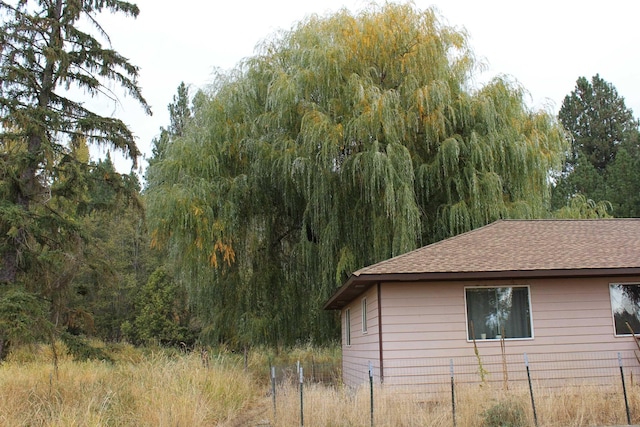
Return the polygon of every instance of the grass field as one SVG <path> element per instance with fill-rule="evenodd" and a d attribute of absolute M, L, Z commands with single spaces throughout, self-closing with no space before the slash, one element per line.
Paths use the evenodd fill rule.
<path fill-rule="evenodd" d="M 45 348 L 21 349 L 19 355 L 14 355 L 0 367 L 0 425 L 4 427 L 15 426 L 212 426 L 222 424 L 235 418 L 258 398 L 263 391 L 243 369 L 241 357 L 223 354 L 213 356 L 208 368 L 204 366 L 200 354 L 162 351 L 140 351 L 128 346 L 123 346 L 119 350 L 110 352 L 115 362 L 76 362 L 65 356 L 60 357 L 57 375 Z"/>
<path fill-rule="evenodd" d="M 627 425 L 625 407 L 622 397 L 597 388 L 563 390 L 542 394 L 536 400 L 538 426 L 553 427 L 613 426 Z M 456 400 L 456 424 L 460 427 L 505 427 L 534 426 L 534 419 L 528 390 L 513 390 L 506 392 L 497 389 L 472 387 L 459 387 Z M 338 388 L 329 388 L 318 385 L 309 385 L 304 388 L 304 425 L 315 426 L 369 426 L 371 418 L 369 389 L 365 386 L 355 392 Z M 403 427 L 419 426 L 448 427 L 454 426 L 450 395 L 443 395 L 438 399 L 428 401 L 412 399 L 410 395 L 374 388 L 374 426 Z M 273 425 L 284 426 L 295 426 L 300 424 L 300 398 L 295 386 L 278 391 L 275 415 L 271 404 L 268 420 L 277 420 Z M 631 407 L 640 411 L 640 390 L 633 389 L 630 402 Z M 639 423 L 640 417 L 632 409 L 632 423 Z"/>
<path fill-rule="evenodd" d="M 113 362 L 92 361 L 82 362 L 73 361 L 60 345 L 58 369 L 56 374 L 49 347 L 26 347 L 15 351 L 0 367 L 0 425 L 4 427 L 21 426 L 221 426 L 232 427 L 255 426 L 298 426 L 301 418 L 300 393 L 296 380 L 282 381 L 277 386 L 275 404 L 270 391 L 268 365 L 312 358 L 319 363 L 333 363 L 339 366 L 339 351 L 335 349 L 300 348 L 277 354 L 263 350 L 251 352 L 246 356 L 225 351 L 208 353 L 204 364 L 201 352 L 186 352 L 157 349 L 137 349 L 127 345 L 110 346 L 108 353 Z M 538 425 L 550 427 L 606 426 L 627 424 L 624 401 L 618 389 L 586 388 L 549 391 L 537 390 L 536 402 Z M 458 386 L 456 396 L 456 420 L 459 427 L 534 426 L 533 413 L 527 388 L 507 391 L 486 386 Z M 337 384 L 329 385 L 304 383 L 302 415 L 306 426 L 369 426 L 371 419 L 369 386 L 354 390 Z M 428 401 L 394 390 L 374 386 L 374 426 L 453 426 L 451 396 L 446 393 Z M 628 389 L 632 423 L 640 422 L 640 386 L 634 385 Z"/>

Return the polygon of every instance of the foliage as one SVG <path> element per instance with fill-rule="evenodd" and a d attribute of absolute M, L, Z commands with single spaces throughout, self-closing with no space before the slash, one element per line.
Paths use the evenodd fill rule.
<path fill-rule="evenodd" d="M 640 174 L 637 173 L 640 167 L 640 151 L 637 138 L 639 133 L 633 132 L 633 140 L 618 150 L 616 157 L 607 172 L 607 199 L 611 201 L 615 216 L 620 217 L 640 217 Z"/>
<path fill-rule="evenodd" d="M 612 211 L 611 202 L 603 201 L 596 202 L 592 199 L 588 199 L 584 196 L 580 194 L 577 194 L 568 201 L 567 204 L 553 213 L 554 217 L 560 219 L 575 219 L 573 218 L 590 219 L 605 218 L 610 217 L 610 212 Z"/>
<path fill-rule="evenodd" d="M 618 149 L 633 131 L 637 131 L 638 121 L 634 118 L 631 110 L 626 107 L 624 100 L 617 92 L 614 86 L 604 80 L 597 73 L 590 82 L 584 77 L 579 77 L 575 88 L 564 100 L 558 115 L 560 121 L 572 136 L 572 159 L 583 155 L 586 159 L 597 171 L 601 172 L 605 170 L 606 166 L 614 160 Z"/>
<path fill-rule="evenodd" d="M 318 342 L 335 339 L 337 326 L 335 314 L 321 312 L 322 303 L 356 269 L 504 217 L 538 217 L 548 215 L 548 172 L 559 166 L 566 144 L 561 128 L 548 113 L 528 111 L 523 100 L 524 90 L 503 76 L 475 90 L 472 77 L 478 65 L 463 33 L 441 23 L 434 10 L 418 11 L 411 5 L 372 6 L 355 16 L 344 10 L 328 17 L 311 16 L 291 30 L 265 41 L 258 53 L 229 73 L 219 75 L 210 91 L 194 103 L 193 114 L 182 137 L 175 139 L 149 173 L 148 210 L 154 244 L 166 247 L 203 320 L 211 326 L 202 330 L 206 338 L 240 344 Z"/>
<path fill-rule="evenodd" d="M 189 313 L 186 307 L 186 297 L 183 290 L 163 268 L 159 267 L 150 276 L 147 283 L 141 289 L 137 299 L 137 315 L 128 331 L 130 337 L 137 341 L 147 344 L 155 342 L 165 345 L 189 345 L 193 343 L 195 334 L 189 327 Z"/>
<path fill-rule="evenodd" d="M 554 207 L 562 207 L 576 195 L 581 195 L 588 199 L 599 201 L 609 201 L 614 215 L 620 217 L 635 217 L 640 215 L 640 178 L 636 172 L 640 164 L 640 153 L 638 145 L 638 120 L 634 118 L 631 110 L 626 107 L 624 100 L 612 84 L 595 75 L 590 82 L 584 77 L 578 78 L 575 88 L 564 100 L 558 116 L 560 121 L 569 133 L 572 144 L 562 173 L 558 178 L 553 197 Z"/>
<path fill-rule="evenodd" d="M 497 403 L 486 410 L 483 414 L 483 427 L 524 427 L 529 425 L 523 408 L 520 402 L 513 400 L 506 400 Z"/>
<path fill-rule="evenodd" d="M 58 326 L 68 312 L 69 288 L 80 268 L 86 262 L 87 232 L 80 216 L 87 212 L 86 193 L 94 180 L 109 182 L 107 175 L 92 174 L 88 156 L 88 144 L 95 144 L 120 150 L 135 160 L 139 154 L 133 135 L 121 120 L 99 115 L 87 108 L 83 99 L 73 99 L 74 95 L 81 93 L 97 96 L 105 95 L 117 102 L 113 91 L 114 83 L 139 102 L 146 111 L 151 112 L 137 85 L 138 69 L 109 46 L 105 47 L 100 40 L 109 40 L 97 20 L 99 14 L 104 11 L 134 16 L 138 14 L 138 7 L 128 2 L 111 0 L 97 2 L 53 0 L 0 2 L 0 196 L 0 282 L 14 284 L 50 302 L 51 317 Z M 95 31 L 84 31 L 87 22 Z"/>
<path fill-rule="evenodd" d="M 64 332 L 59 336 L 64 343 L 69 354 L 72 355 L 75 360 L 83 361 L 84 360 L 97 360 L 110 362 L 112 361 L 105 351 L 99 347 L 92 346 L 90 342 L 84 337 Z"/>
<path fill-rule="evenodd" d="M 108 341 L 122 339 L 121 324 L 126 321 L 132 321 L 135 316 L 134 300 L 140 287 L 145 283 L 151 273 L 160 262 L 150 250 L 144 219 L 143 202 L 138 193 L 139 185 L 135 175 L 122 175 L 117 173 L 109 157 L 92 164 L 87 176 L 87 184 L 83 199 L 77 208 L 78 215 L 89 244 L 83 246 L 84 262 L 78 268 L 68 290 L 66 302 L 71 316 L 65 324 L 72 333 L 97 336 Z M 86 313 L 88 322 L 79 322 L 76 313 Z"/>
<path fill-rule="evenodd" d="M 45 301 L 32 294 L 20 289 L 4 289 L 0 298 L 0 354 L 3 358 L 8 347 L 8 343 L 21 344 L 34 342 L 40 340 L 47 340 L 54 326 L 48 321 L 48 315 Z"/>
<path fill-rule="evenodd" d="M 191 118 L 189 87 L 182 81 L 177 89 L 176 95 L 174 95 L 172 103 L 168 105 L 170 121 L 168 128 L 160 128 L 160 136 L 153 141 L 152 156 L 149 161 L 151 166 L 154 162 L 163 158 L 167 145 L 171 143 L 175 138 L 183 136 L 187 125 Z"/>
<path fill-rule="evenodd" d="M 137 297 L 136 317 L 123 325 L 128 338 L 140 343 L 185 344 L 191 345 L 195 339 L 197 328 L 190 324 L 191 320 L 185 288 L 178 280 L 174 279 L 168 269 L 163 267 L 158 267 L 149 278 Z M 153 174 L 157 171 L 155 165 L 164 159 L 166 151 L 176 139 L 183 136 L 185 129 L 192 118 L 190 103 L 189 87 L 181 81 L 173 98 L 173 102 L 168 105 L 170 123 L 168 127 L 160 129 L 160 136 L 152 141 L 153 149 L 153 156 L 149 161 L 149 166 L 147 170 L 147 193 L 153 193 L 156 181 Z M 169 261 L 168 249 L 151 240 L 152 249 L 157 257 L 166 265 Z"/>

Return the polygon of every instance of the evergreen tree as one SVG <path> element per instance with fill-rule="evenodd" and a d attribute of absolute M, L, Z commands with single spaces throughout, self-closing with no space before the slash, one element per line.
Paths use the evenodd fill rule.
<path fill-rule="evenodd" d="M 0 1 L 0 201 L 0 282 L 14 284 L 49 301 L 54 323 L 58 325 L 65 308 L 69 286 L 84 260 L 82 249 L 86 235 L 78 218 L 76 208 L 85 196 L 89 166 L 83 144 L 97 144 L 120 150 L 135 161 L 140 154 L 131 132 L 121 120 L 100 115 L 88 109 L 82 99 L 72 99 L 73 94 L 84 92 L 91 96 L 112 95 L 111 83 L 117 83 L 149 113 L 149 108 L 137 84 L 138 68 L 117 52 L 100 41 L 109 39 L 97 21 L 101 12 L 123 13 L 135 17 L 139 11 L 134 4 L 117 0 L 91 1 L 41 0 L 35 1 L 22 0 L 13 2 Z M 85 31 L 81 21 L 93 26 L 94 32 Z M 81 91 L 67 91 L 76 87 Z"/>
<path fill-rule="evenodd" d="M 629 147 L 623 145 L 618 151 L 615 159 L 608 168 L 607 173 L 607 178 L 608 184 L 605 199 L 611 201 L 613 215 L 617 217 L 640 217 L 640 157 L 636 143 L 631 143 Z"/>
<path fill-rule="evenodd" d="M 311 16 L 291 30 L 264 42 L 260 51 L 229 73 L 219 76 L 207 99 L 194 103 L 194 114 L 183 136 L 174 140 L 154 169 L 147 194 L 150 223 L 154 241 L 167 247 L 207 326 L 205 336 L 242 345 L 259 342 L 288 343 L 311 339 L 319 342 L 337 337 L 334 313 L 322 313 L 321 304 L 356 269 L 429 243 L 507 217 L 534 218 L 548 215 L 549 201 L 548 172 L 560 167 L 561 155 L 567 148 L 561 128 L 546 112 L 532 112 L 524 105 L 523 89 L 505 78 L 497 78 L 478 90 L 471 89 L 476 63 L 465 34 L 441 23 L 433 10 L 418 11 L 411 5 L 389 4 L 370 8 L 355 16 L 345 10 L 324 18 Z"/>
<path fill-rule="evenodd" d="M 186 127 L 191 117 L 191 113 L 189 93 L 189 87 L 182 81 L 177 89 L 177 93 L 173 98 L 173 102 L 168 105 L 170 123 L 168 128 L 161 127 L 159 136 L 152 141 L 152 156 L 149 160 L 149 167 L 147 171 L 152 170 L 155 163 L 163 158 L 168 145 L 175 139 L 183 136 Z"/>
<path fill-rule="evenodd" d="M 163 267 L 158 267 L 138 294 L 134 319 L 126 324 L 124 328 L 128 338 L 136 342 L 148 343 L 153 341 L 165 344 L 192 343 L 196 335 L 191 324 L 191 316 L 186 291 L 180 280 L 174 278 L 171 272 L 171 260 L 169 256 L 170 248 L 158 245 L 152 240 L 151 249 L 157 258 L 162 259 Z M 187 127 L 192 118 L 190 103 L 189 87 L 182 81 L 168 107 L 169 115 L 169 124 L 167 128 L 161 127 L 159 137 L 152 140 L 153 155 L 149 160 L 149 165 L 146 172 L 147 184 L 145 191 L 153 193 L 158 182 L 155 178 L 157 173 L 157 165 L 165 159 L 165 155 L 174 141 L 184 136 Z M 203 96 L 198 93 L 197 97 Z"/>
<path fill-rule="evenodd" d="M 68 308 L 64 323 L 72 327 L 72 332 L 96 335 L 105 340 L 113 341 L 122 338 L 121 327 L 122 323 L 133 320 L 136 314 L 134 300 L 139 290 L 159 263 L 150 251 L 141 199 L 138 194 L 139 184 L 135 174 L 123 175 L 117 173 L 111 160 L 107 158 L 92 165 L 87 180 L 87 191 L 84 199 L 78 206 L 78 216 L 89 244 L 83 245 L 83 256 L 86 261 L 79 267 L 69 289 Z"/>
<path fill-rule="evenodd" d="M 558 115 L 559 120 L 568 132 L 571 142 L 571 147 L 562 173 L 558 178 L 553 196 L 553 205 L 558 208 L 563 206 L 574 196 L 581 195 L 590 200 L 611 202 L 613 216 L 637 216 L 640 211 L 639 199 L 640 183 L 635 172 L 640 164 L 638 145 L 638 121 L 612 84 L 595 75 L 590 81 L 583 77 L 578 78 L 575 89 L 565 97 Z"/>
<path fill-rule="evenodd" d="M 186 302 L 186 295 L 183 288 L 178 285 L 164 267 L 158 267 L 150 276 L 148 281 L 140 290 L 137 297 L 137 313 L 133 321 L 129 324 L 125 324 L 125 333 L 136 342 L 148 344 L 154 342 L 164 345 L 192 345 L 195 337 L 194 331 L 190 326 L 190 317 Z"/>
<path fill-rule="evenodd" d="M 599 173 L 603 173 L 607 166 L 614 160 L 618 149 L 623 142 L 628 139 L 631 132 L 637 131 L 638 121 L 634 118 L 631 110 L 627 108 L 624 102 L 624 98 L 620 96 L 614 86 L 603 80 L 597 73 L 590 82 L 584 76 L 577 79 L 575 90 L 565 97 L 558 115 L 559 120 L 571 135 L 572 143 L 570 162 L 577 160 L 579 156 L 584 156 Z"/>

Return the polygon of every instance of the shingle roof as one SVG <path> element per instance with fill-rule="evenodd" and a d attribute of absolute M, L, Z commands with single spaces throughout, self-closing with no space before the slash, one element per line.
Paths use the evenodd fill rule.
<path fill-rule="evenodd" d="M 430 272 L 464 272 L 567 269 L 640 267 L 640 219 L 604 219 L 600 220 L 501 220 L 469 232 L 418 249 L 359 270 L 354 275 L 367 274 L 413 273 Z"/>
<path fill-rule="evenodd" d="M 356 293 L 353 289 L 356 284 L 370 283 L 378 281 L 441 280 L 499 277 L 530 277 L 587 275 L 591 272 L 619 270 L 620 274 L 634 269 L 640 271 L 640 219 L 598 219 L 594 220 L 500 220 L 480 228 L 418 249 L 358 270 L 350 278 L 326 304 L 324 308 L 340 308 L 337 299 L 343 296 L 342 301 Z"/>

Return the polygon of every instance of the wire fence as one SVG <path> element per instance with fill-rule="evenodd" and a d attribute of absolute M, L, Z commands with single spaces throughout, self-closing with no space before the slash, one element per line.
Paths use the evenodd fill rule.
<path fill-rule="evenodd" d="M 363 363 L 352 375 L 358 379 L 357 386 L 345 386 L 341 381 L 340 368 L 331 364 L 298 364 L 291 366 L 272 366 L 270 374 L 272 415 L 270 425 L 341 425 L 384 426 L 401 425 L 466 426 L 509 425 L 515 426 L 564 425 L 616 425 L 640 422 L 640 362 L 634 353 L 591 352 L 587 353 L 539 354 L 505 354 L 496 356 L 429 359 L 425 361 L 385 361 L 383 372 L 371 362 Z M 511 420 L 506 424 L 487 422 L 489 416 L 521 418 L 519 422 Z M 517 409 L 507 407 L 514 402 Z"/>
<path fill-rule="evenodd" d="M 311 361 L 299 361 L 294 364 L 286 364 L 272 365 L 270 368 L 270 380 L 278 385 L 295 384 L 299 381 L 299 374 L 301 370 L 304 372 L 304 378 L 305 382 L 318 383 L 329 385 L 335 385 L 341 383 L 341 367 L 333 363 Z"/>
<path fill-rule="evenodd" d="M 385 362 L 381 378 L 379 369 L 376 373 L 378 380 L 386 386 L 426 393 L 442 392 L 443 387 L 448 387 L 451 365 L 453 364 L 456 384 L 480 384 L 487 383 L 508 389 L 512 385 L 527 381 L 527 371 L 526 366 L 528 361 L 530 374 L 536 385 L 548 389 L 590 385 L 595 386 L 608 386 L 612 384 L 612 379 L 618 376 L 620 362 L 628 371 L 629 379 L 633 385 L 640 374 L 640 365 L 633 352 L 582 352 L 580 353 L 540 354 L 512 354 L 485 356 L 473 356 L 453 358 L 432 358 L 422 362 L 418 361 L 411 362 L 390 360 Z M 367 382 L 368 365 L 362 365 L 356 375 L 361 379 L 355 383 Z M 620 353 L 621 362 L 617 359 Z"/>

